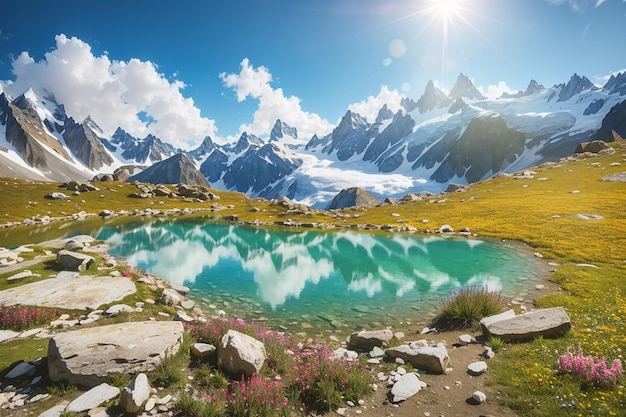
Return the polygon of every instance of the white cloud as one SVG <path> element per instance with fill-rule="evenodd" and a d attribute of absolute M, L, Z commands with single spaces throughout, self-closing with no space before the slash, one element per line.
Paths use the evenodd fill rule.
<path fill-rule="evenodd" d="M 268 134 L 278 118 L 289 125 L 298 129 L 298 137 L 306 142 L 314 134 L 321 136 L 327 134 L 332 129 L 332 125 L 317 114 L 306 112 L 301 108 L 300 98 L 293 96 L 286 97 L 281 88 L 274 89 L 270 84 L 272 76 L 268 69 L 262 66 L 256 68 L 252 66 L 247 58 L 242 60 L 240 72 L 236 74 L 221 73 L 220 77 L 226 87 L 231 88 L 236 92 L 237 98 L 240 102 L 250 98 L 259 100 L 258 107 L 253 116 L 253 123 L 240 126 L 240 132 L 246 132 L 257 135 Z"/>
<path fill-rule="evenodd" d="M 599 7 L 607 1 L 605 0 L 545 0 L 546 2 L 556 6 L 560 6 L 564 4 L 568 5 L 573 11 L 583 13 L 592 3 L 594 8 Z"/>
<path fill-rule="evenodd" d="M 604 75 L 595 76 L 594 78 L 596 82 L 595 83 L 596 85 L 603 86 L 611 77 L 612 76 L 616 76 L 622 73 L 626 73 L 626 68 L 618 70 L 616 70 Z M 626 3 L 626 0 L 623 1 Z"/>
<path fill-rule="evenodd" d="M 482 86 L 477 88 L 479 91 L 489 99 L 495 99 L 501 97 L 504 92 L 512 94 L 516 93 L 516 91 L 513 91 L 504 81 L 500 81 L 497 85 L 488 85 L 486 92 Z"/>
<path fill-rule="evenodd" d="M 385 103 L 391 111 L 395 113 L 402 108 L 401 103 L 403 96 L 402 94 L 395 90 L 391 90 L 385 85 L 383 85 L 376 97 L 370 95 L 365 101 L 354 103 L 348 106 L 348 109 L 363 116 L 370 122 L 374 122 L 380 109 L 381 109 Z"/>
<path fill-rule="evenodd" d="M 57 102 L 63 104 L 68 115 L 79 121 L 90 115 L 106 133 L 112 134 L 118 126 L 135 136 L 144 137 L 150 133 L 178 147 L 188 148 L 191 142 L 196 145 L 206 136 L 214 136 L 217 129 L 213 120 L 201 116 L 193 100 L 182 95 L 185 84 L 178 80 L 169 80 L 157 70 L 157 66 L 151 62 L 132 59 L 127 62 L 111 60 L 106 54 L 98 57 L 94 56 L 89 45 L 76 37 L 69 38 L 62 34 L 56 37 L 56 48 L 46 54 L 44 59 L 37 62 L 26 52 L 22 52 L 12 63 L 15 80 L 11 82 L 4 81 L 4 90 L 15 97 L 31 87 L 41 87 L 54 94 Z M 146 125 L 138 116 L 141 111 L 153 121 Z"/>

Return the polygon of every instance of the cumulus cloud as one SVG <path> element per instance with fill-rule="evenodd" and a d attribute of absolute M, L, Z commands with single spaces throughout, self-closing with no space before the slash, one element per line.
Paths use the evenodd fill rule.
<path fill-rule="evenodd" d="M 180 80 L 170 80 L 158 71 L 157 66 L 151 62 L 132 59 L 127 62 L 112 60 L 105 54 L 98 57 L 93 55 L 90 45 L 75 37 L 69 38 L 63 34 L 56 36 L 56 48 L 46 54 L 43 60 L 35 61 L 27 52 L 23 52 L 11 63 L 15 81 L 5 81 L 3 89 L 13 96 L 18 96 L 31 87 L 42 88 L 53 94 L 58 102 L 64 105 L 68 115 L 82 122 L 89 114 L 107 134 L 112 134 L 118 126 L 135 136 L 144 137 L 150 133 L 178 147 L 186 149 L 194 146 L 206 136 L 214 136 L 217 129 L 213 120 L 203 117 L 191 98 L 184 97 L 181 91 L 186 87 Z M 147 116 L 142 119 L 141 114 Z"/>
<path fill-rule="evenodd" d="M 272 76 L 268 69 L 263 66 L 257 67 L 252 66 L 247 58 L 241 61 L 239 73 L 221 73 L 220 76 L 225 86 L 234 90 L 240 103 L 249 97 L 258 100 L 258 106 L 253 116 L 253 123 L 240 126 L 240 132 L 246 132 L 257 135 L 263 135 L 270 132 L 278 118 L 285 123 L 298 129 L 298 137 L 306 141 L 314 134 L 324 135 L 332 130 L 332 125 L 317 114 L 306 112 L 301 108 L 300 98 L 293 96 L 286 97 L 282 89 L 271 87 Z"/>
<path fill-rule="evenodd" d="M 501 97 L 503 93 L 513 94 L 517 91 L 513 91 L 504 81 L 500 81 L 497 85 L 489 85 L 486 90 L 482 86 L 477 89 L 489 99 L 495 99 Z"/>
<path fill-rule="evenodd" d="M 395 90 L 390 90 L 386 85 L 383 85 L 378 93 L 375 97 L 370 95 L 366 100 L 349 105 L 348 109 L 366 118 L 368 122 L 374 122 L 380 109 L 386 104 L 391 111 L 395 113 L 402 108 L 401 103 L 403 96 L 402 94 Z"/>

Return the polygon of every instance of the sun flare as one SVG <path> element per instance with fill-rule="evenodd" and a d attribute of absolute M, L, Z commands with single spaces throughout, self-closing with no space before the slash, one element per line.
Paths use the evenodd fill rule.
<path fill-rule="evenodd" d="M 463 4 L 465 0 L 430 0 L 428 5 L 425 10 L 425 13 L 430 15 L 440 20 L 445 23 L 449 22 L 455 18 L 458 17 L 462 18 Z"/>

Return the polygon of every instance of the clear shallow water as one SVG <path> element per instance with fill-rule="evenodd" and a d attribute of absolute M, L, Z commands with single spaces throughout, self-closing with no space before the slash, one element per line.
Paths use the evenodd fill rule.
<path fill-rule="evenodd" d="M 219 310 L 246 320 L 269 320 L 269 327 L 281 326 L 291 329 L 350 329 L 419 321 L 427 317 L 439 302 L 456 288 L 473 285 L 501 291 L 507 296 L 524 295 L 524 290 L 541 276 L 541 267 L 534 259 L 508 247 L 488 241 L 434 237 L 419 237 L 395 234 L 371 234 L 348 231 L 295 231 L 279 229 L 264 229 L 190 220 L 140 222 L 102 228 L 97 237 L 112 244 L 111 253 L 124 258 L 130 264 L 141 268 L 170 282 L 185 285 L 191 288 L 190 296 L 199 302 L 202 308 L 211 314 Z"/>

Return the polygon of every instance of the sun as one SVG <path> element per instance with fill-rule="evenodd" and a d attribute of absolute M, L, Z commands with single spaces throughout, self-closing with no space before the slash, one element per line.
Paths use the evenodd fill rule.
<path fill-rule="evenodd" d="M 424 14 L 429 15 L 445 24 L 449 23 L 456 18 L 464 19 L 462 13 L 464 9 L 463 4 L 466 0 L 429 0 L 428 4 L 423 11 Z"/>

